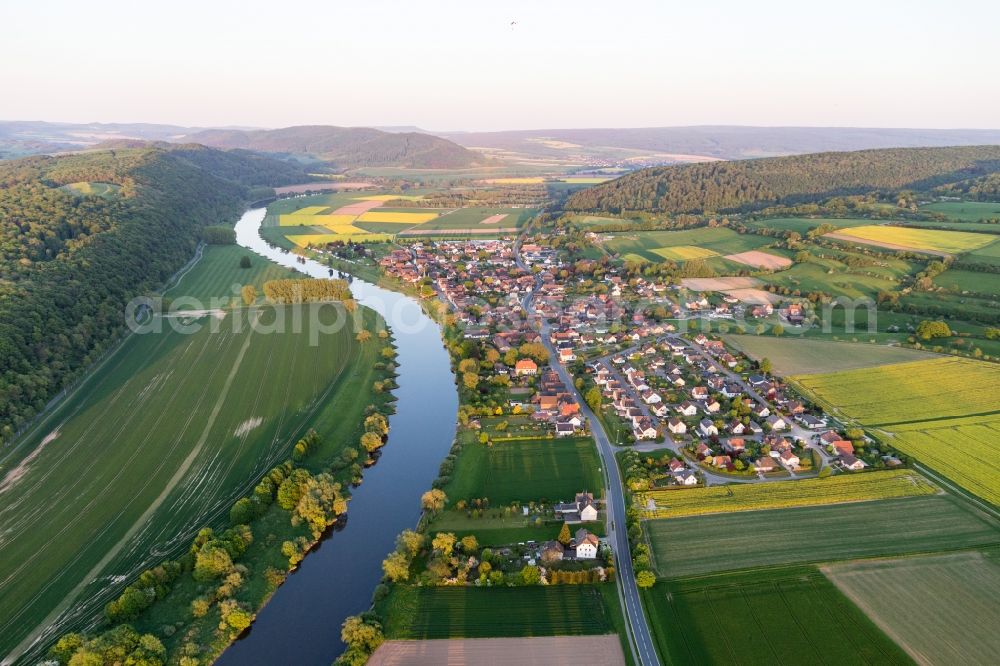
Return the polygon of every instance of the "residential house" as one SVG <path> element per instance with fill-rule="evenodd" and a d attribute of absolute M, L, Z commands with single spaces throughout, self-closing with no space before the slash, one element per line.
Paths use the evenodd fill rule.
<path fill-rule="evenodd" d="M 679 435 L 686 434 L 687 430 L 686 424 L 677 417 L 671 417 L 668 421 L 667 428 L 670 433 Z"/>
<path fill-rule="evenodd" d="M 515 374 L 519 376 L 533 376 L 537 374 L 538 370 L 537 364 L 532 359 L 521 359 L 516 362 L 515 369 Z"/>
<path fill-rule="evenodd" d="M 716 436 L 719 434 L 716 425 L 707 419 L 704 419 L 700 421 L 698 428 L 701 435 L 705 437 Z"/>
<path fill-rule="evenodd" d="M 597 556 L 599 541 L 598 537 L 582 527 L 576 532 L 574 542 L 576 559 L 595 559 Z"/>
<path fill-rule="evenodd" d="M 786 450 L 780 454 L 779 459 L 786 467 L 793 468 L 797 468 L 800 463 L 800 459 L 790 450 Z"/>

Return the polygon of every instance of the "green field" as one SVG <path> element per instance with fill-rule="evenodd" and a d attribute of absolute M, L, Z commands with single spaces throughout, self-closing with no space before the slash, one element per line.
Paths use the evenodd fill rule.
<path fill-rule="evenodd" d="M 645 523 L 659 574 L 671 578 L 787 564 L 800 564 L 869 557 L 970 548 L 1000 543 L 1000 530 L 996 521 L 974 509 L 965 501 L 952 496 L 939 495 L 833 505 L 733 513 L 650 521 Z"/>
<path fill-rule="evenodd" d="M 840 564 L 824 567 L 823 571 L 837 586 L 905 649 L 923 663 L 946 664 L 994 664 L 1000 651 L 1000 604 L 1000 562 L 995 551 L 987 555 L 975 552 Z"/>
<path fill-rule="evenodd" d="M 939 418 L 981 414 L 1000 411 L 1000 366 L 985 362 L 951 357 L 941 358 L 816 375 L 796 376 L 792 378 L 809 396 L 829 411 L 845 415 L 869 426 L 895 424 Z"/>
<path fill-rule="evenodd" d="M 911 267 L 909 263 L 897 260 L 886 261 L 884 266 L 864 266 L 852 267 L 840 259 L 856 253 L 844 252 L 840 253 L 823 248 L 824 254 L 837 255 L 841 258 L 811 256 L 807 261 L 794 264 L 790 268 L 762 277 L 765 282 L 805 294 L 812 292 L 818 292 L 855 299 L 862 298 L 874 298 L 879 291 L 894 291 L 898 289 L 900 277 L 909 272 Z"/>
<path fill-rule="evenodd" d="M 599 460 L 593 440 L 586 438 L 565 438 L 499 442 L 490 447 L 476 442 L 467 443 L 459 456 L 452 479 L 444 489 L 452 504 L 459 499 L 488 498 L 492 506 L 540 500 L 557 501 L 571 501 L 576 493 L 587 490 L 598 496 L 603 486 Z"/>
<path fill-rule="evenodd" d="M 221 303 L 217 306 L 209 302 L 213 298 L 233 297 L 242 306 L 239 287 L 252 283 L 261 294 L 263 283 L 270 280 L 303 277 L 297 271 L 280 266 L 235 245 L 205 246 L 202 259 L 165 291 L 163 297 L 170 299 L 175 309 L 200 309 L 226 306 Z M 245 256 L 251 257 L 251 268 L 245 269 L 240 267 L 240 259 Z M 185 299 L 194 299 L 198 302 L 189 302 Z"/>
<path fill-rule="evenodd" d="M 419 225 L 419 230 L 479 229 L 520 227 L 535 214 L 535 210 L 527 208 L 477 207 L 469 207 L 455 210 L 447 213 L 429 222 Z M 507 215 L 499 222 L 486 225 L 481 224 L 482 221 L 494 215 Z"/>
<path fill-rule="evenodd" d="M 642 594 L 662 662 L 672 664 L 912 664 L 906 654 L 825 578 L 812 567 L 710 577 L 702 579 L 661 583 Z"/>
<path fill-rule="evenodd" d="M 840 370 L 872 367 L 897 363 L 933 358 L 928 352 L 900 347 L 819 340 L 742 335 L 728 335 L 723 337 L 727 343 L 756 360 L 766 358 L 771 361 L 774 373 L 781 376 L 832 372 Z"/>
<path fill-rule="evenodd" d="M 662 261 L 667 257 L 657 252 L 674 247 L 696 247 L 721 255 L 738 253 L 759 248 L 772 243 L 772 239 L 752 234 L 740 234 L 730 229 L 721 227 L 705 227 L 696 229 L 677 231 L 644 231 L 613 234 L 611 240 L 605 242 L 606 249 L 621 255 L 635 254 L 649 261 L 656 262 Z"/>
<path fill-rule="evenodd" d="M 2 460 L 3 557 L 0 564 L 0 653 L 7 653 L 46 619 L 58 632 L 95 616 L 138 572 L 184 549 L 200 527 L 226 525 L 231 502 L 251 489 L 263 472 L 284 458 L 306 427 L 315 427 L 324 439 L 323 457 L 337 451 L 354 439 L 372 380 L 378 345 L 358 345 L 350 328 L 319 336 L 317 345 L 309 345 L 310 316 L 304 316 L 301 332 L 254 334 L 247 322 L 247 310 L 230 310 L 221 319 L 201 318 L 201 330 L 185 335 L 165 326 L 164 332 L 132 336 Z M 195 293 L 208 294 L 231 267 L 231 252 L 212 252 L 181 283 Z M 273 320 L 279 310 L 263 307 L 261 323 Z M 73 618 L 53 618 L 73 602 Z M 369 329 L 376 324 L 370 311 L 365 316 Z M 242 318 L 242 330 L 234 330 L 235 319 Z M 213 266 L 223 256 L 225 267 Z M 334 306 L 326 306 L 328 321 Z"/>
<path fill-rule="evenodd" d="M 964 259 L 971 262 L 1000 265 L 1000 240 L 996 240 L 990 244 L 970 252 Z"/>
<path fill-rule="evenodd" d="M 1000 297 L 1000 274 L 954 269 L 950 269 L 934 278 L 934 284 L 949 290 L 957 292 L 966 292 L 986 295 L 994 297 Z"/>
<path fill-rule="evenodd" d="M 975 222 L 986 219 L 1000 219 L 1000 203 L 988 202 L 938 202 L 921 206 L 921 210 L 941 213 L 953 219 L 965 222 Z"/>
<path fill-rule="evenodd" d="M 750 226 L 771 229 L 777 229 L 796 232 L 803 236 L 809 231 L 823 225 L 830 225 L 839 229 L 872 224 L 870 219 L 831 218 L 768 218 L 749 222 Z"/>
<path fill-rule="evenodd" d="M 676 490 L 654 490 L 636 493 L 636 505 L 644 508 L 649 500 L 655 501 L 656 510 L 641 509 L 645 518 L 672 518 L 708 514 L 869 501 L 912 496 L 933 495 L 939 492 L 938 488 L 917 473 L 909 470 L 893 470 L 773 483 L 734 484 L 727 486 L 714 486 Z"/>
<path fill-rule="evenodd" d="M 485 588 L 465 587 L 421 587 L 395 584 L 388 598 L 376 607 L 386 619 L 385 634 L 387 638 L 405 639 L 462 638 L 524 636 L 577 635 L 614 633 L 614 620 L 600 585 L 569 585 Z"/>

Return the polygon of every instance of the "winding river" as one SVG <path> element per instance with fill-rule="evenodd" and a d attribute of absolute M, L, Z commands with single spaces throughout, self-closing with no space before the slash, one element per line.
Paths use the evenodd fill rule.
<path fill-rule="evenodd" d="M 416 300 L 355 278 L 350 286 L 357 301 L 381 314 L 392 329 L 398 351 L 397 412 L 390 417 L 390 436 L 378 463 L 365 471 L 363 484 L 352 493 L 346 526 L 309 554 L 260 612 L 250 632 L 226 650 L 216 663 L 224 665 L 265 664 L 328 665 L 344 650 L 338 634 L 345 617 L 367 610 L 373 589 L 382 577 L 381 560 L 393 549 L 396 534 L 418 522 L 420 494 L 429 488 L 455 435 L 458 399 L 448 355 L 442 344 L 438 325 L 424 314 Z M 308 258 L 303 265 L 298 257 L 271 246 L 259 236 L 265 213 L 263 207 L 247 211 L 236 225 L 238 244 L 279 264 L 321 279 L 329 276 L 329 268 Z"/>

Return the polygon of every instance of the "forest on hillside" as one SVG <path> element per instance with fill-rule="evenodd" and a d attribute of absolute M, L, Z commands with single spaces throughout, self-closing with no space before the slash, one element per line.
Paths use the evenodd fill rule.
<path fill-rule="evenodd" d="M 639 211 L 660 212 L 669 214 L 749 211 L 777 204 L 794 204 L 825 199 L 833 196 L 904 190 L 925 191 L 971 181 L 980 182 L 991 174 L 1000 172 L 1000 146 L 971 146 L 967 147 L 886 149 L 839 153 L 822 153 L 785 157 L 727 162 L 716 162 L 644 169 L 615 180 L 576 193 L 569 197 L 565 206 L 568 210 L 610 212 Z"/>
<path fill-rule="evenodd" d="M 130 299 L 156 288 L 192 257 L 203 226 L 234 221 L 253 194 L 248 185 L 284 185 L 295 175 L 275 160 L 205 149 L 171 150 L 150 147 L 52 157 L 33 157 L 0 164 L 0 440 L 7 441 L 82 371 L 117 340 L 125 329 L 124 307 Z M 106 183 L 106 194 L 81 194 L 64 186 L 76 183 Z"/>

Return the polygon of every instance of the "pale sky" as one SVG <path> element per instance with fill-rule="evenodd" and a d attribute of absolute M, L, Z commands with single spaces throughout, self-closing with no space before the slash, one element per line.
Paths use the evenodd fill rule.
<path fill-rule="evenodd" d="M 591 127 L 635 127 L 714 124 L 955 128 L 1000 128 L 1000 3 L 996 0 L 842 0 L 820 3 L 812 0 L 508 1 L 283 0 L 111 1 L 2 0 L 0 7 L 0 120 L 151 122 L 204 126 L 241 125 L 276 127 L 296 124 L 413 125 L 437 131 Z"/>

